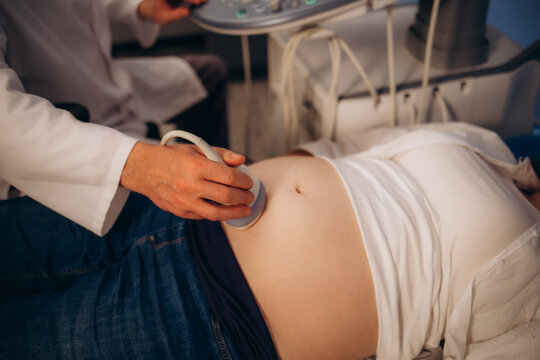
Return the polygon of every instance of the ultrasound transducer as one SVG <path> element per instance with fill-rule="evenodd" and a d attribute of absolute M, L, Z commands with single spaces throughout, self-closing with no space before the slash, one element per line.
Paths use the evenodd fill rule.
<path fill-rule="evenodd" d="M 254 177 L 246 166 L 242 164 L 236 168 L 250 177 L 253 182 L 253 186 L 249 190 L 254 196 L 254 200 L 248 205 L 253 209 L 249 216 L 237 219 L 226 220 L 226 223 L 230 226 L 242 230 L 251 227 L 260 217 L 264 209 L 266 201 L 266 193 L 263 183 L 258 178 Z M 170 139 L 178 137 L 189 141 L 199 148 L 208 159 L 226 165 L 219 155 L 213 150 L 209 144 L 199 137 L 191 133 L 180 130 L 173 130 L 164 135 L 161 141 L 161 145 L 166 145 Z"/>

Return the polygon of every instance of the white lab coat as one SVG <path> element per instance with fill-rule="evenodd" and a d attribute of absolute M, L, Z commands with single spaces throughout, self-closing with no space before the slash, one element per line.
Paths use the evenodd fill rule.
<path fill-rule="evenodd" d="M 206 91 L 191 67 L 176 57 L 112 60 L 110 55 L 111 39 L 109 20 L 127 23 L 131 26 L 143 47 L 151 45 L 157 37 L 160 26 L 140 20 L 135 10 L 141 0 L 0 0 L 0 199 L 6 199 L 9 183 L 36 200 L 97 234 L 103 234 L 110 229 L 127 198 L 128 192 L 118 186 L 122 169 L 134 144 L 146 131 L 144 122 L 148 120 L 162 122 L 204 98 Z M 67 112 L 55 108 L 50 102 L 74 102 L 84 105 L 90 112 L 90 124 L 80 123 Z"/>

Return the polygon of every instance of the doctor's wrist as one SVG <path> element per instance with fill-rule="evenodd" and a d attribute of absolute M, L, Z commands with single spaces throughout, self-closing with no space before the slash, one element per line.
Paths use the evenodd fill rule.
<path fill-rule="evenodd" d="M 140 141 L 139 140 L 134 146 L 130 153 L 122 171 L 120 179 L 120 186 L 132 191 L 143 193 L 144 183 L 146 182 L 145 177 L 150 169 L 148 165 L 152 163 L 152 147 L 157 146 Z"/>

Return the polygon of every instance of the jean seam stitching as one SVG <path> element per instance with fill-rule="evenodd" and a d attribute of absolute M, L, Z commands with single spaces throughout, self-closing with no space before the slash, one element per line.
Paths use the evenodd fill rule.
<path fill-rule="evenodd" d="M 180 236 L 175 240 L 165 241 L 161 243 L 157 244 L 156 243 L 155 237 L 156 236 L 152 235 L 147 239 L 152 247 L 152 248 L 156 249 L 159 249 L 166 246 L 179 244 L 180 243 L 184 241 L 186 239 L 182 236 Z"/>
<path fill-rule="evenodd" d="M 214 314 L 212 312 L 211 317 L 211 327 L 213 335 L 221 355 L 222 359 L 227 360 L 232 360 L 232 356 L 226 342 L 220 325 L 215 318 Z"/>
<path fill-rule="evenodd" d="M 160 233 L 173 230 L 180 228 L 184 226 L 182 223 L 178 223 L 173 226 L 168 227 L 160 229 L 153 235 L 145 236 L 135 241 L 129 249 L 122 255 L 124 256 L 136 247 L 137 247 L 147 242 L 149 242 L 153 249 L 158 249 L 170 245 L 175 245 L 180 243 L 185 240 L 185 236 L 179 236 L 175 240 L 171 240 L 156 244 L 156 236 L 159 236 Z"/>

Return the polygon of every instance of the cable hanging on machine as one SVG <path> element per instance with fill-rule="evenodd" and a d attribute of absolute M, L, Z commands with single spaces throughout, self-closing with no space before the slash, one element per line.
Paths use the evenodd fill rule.
<path fill-rule="evenodd" d="M 395 126 L 396 124 L 397 111 L 396 106 L 396 91 L 395 68 L 394 43 L 393 30 L 392 11 L 392 7 L 388 5 L 387 10 L 387 52 L 389 72 L 389 81 L 390 103 L 390 117 L 389 126 Z"/>
<path fill-rule="evenodd" d="M 285 47 L 281 61 L 281 78 L 283 90 L 280 94 L 280 100 L 283 108 L 284 124 L 287 136 L 287 144 L 290 148 L 298 139 L 298 133 L 299 123 L 296 96 L 296 90 L 294 84 L 294 61 L 297 49 L 303 40 L 327 39 L 329 48 L 331 64 L 331 79 L 328 99 L 322 116 L 321 137 L 329 139 L 333 137 L 336 118 L 337 100 L 337 88 L 341 64 L 341 50 L 347 55 L 355 68 L 362 78 L 372 97 L 375 107 L 379 102 L 379 97 L 373 85 L 369 79 L 363 67 L 359 62 L 353 52 L 347 44 L 331 30 L 315 26 L 311 26 L 299 30 L 296 34 L 292 35 Z"/>
<path fill-rule="evenodd" d="M 439 88 L 435 88 L 434 91 L 433 95 L 435 98 L 439 106 L 441 113 L 442 122 L 445 123 L 449 122 L 448 108 L 445 100 L 441 93 Z"/>
<path fill-rule="evenodd" d="M 287 146 L 291 148 L 299 139 L 299 114 L 294 75 L 294 62 L 297 50 L 303 40 L 326 39 L 328 42 L 331 66 L 331 77 L 327 101 L 322 112 L 321 127 L 321 138 L 332 139 L 334 134 L 338 99 L 337 89 L 341 64 L 341 50 L 346 54 L 361 77 L 370 93 L 375 107 L 379 104 L 380 98 L 364 69 L 350 48 L 343 39 L 336 35 L 332 30 L 313 25 L 308 27 L 304 27 L 291 36 L 284 49 L 281 60 L 281 74 L 282 90 L 279 94 L 283 112 L 285 132 L 287 137 Z M 417 110 L 410 98 L 405 100 L 408 110 L 410 123 L 424 123 L 426 94 L 429 80 L 429 73 L 434 35 L 438 14 L 440 0 L 434 0 L 431 14 L 425 51 L 423 75 L 419 101 Z M 389 126 L 395 126 L 397 122 L 397 117 L 395 66 L 391 7 L 387 7 L 387 41 L 390 102 Z M 448 121 L 448 111 L 446 103 L 439 92 L 435 92 L 434 96 L 439 105 L 444 122 Z"/>
<path fill-rule="evenodd" d="M 440 0 L 434 0 L 433 2 L 427 37 L 426 44 L 424 60 L 424 66 L 421 89 L 420 103 L 418 109 L 419 109 L 418 116 L 416 120 L 417 123 L 423 123 L 425 111 L 424 106 L 426 95 L 429 78 L 429 73 L 431 62 L 432 51 L 437 19 Z"/>

